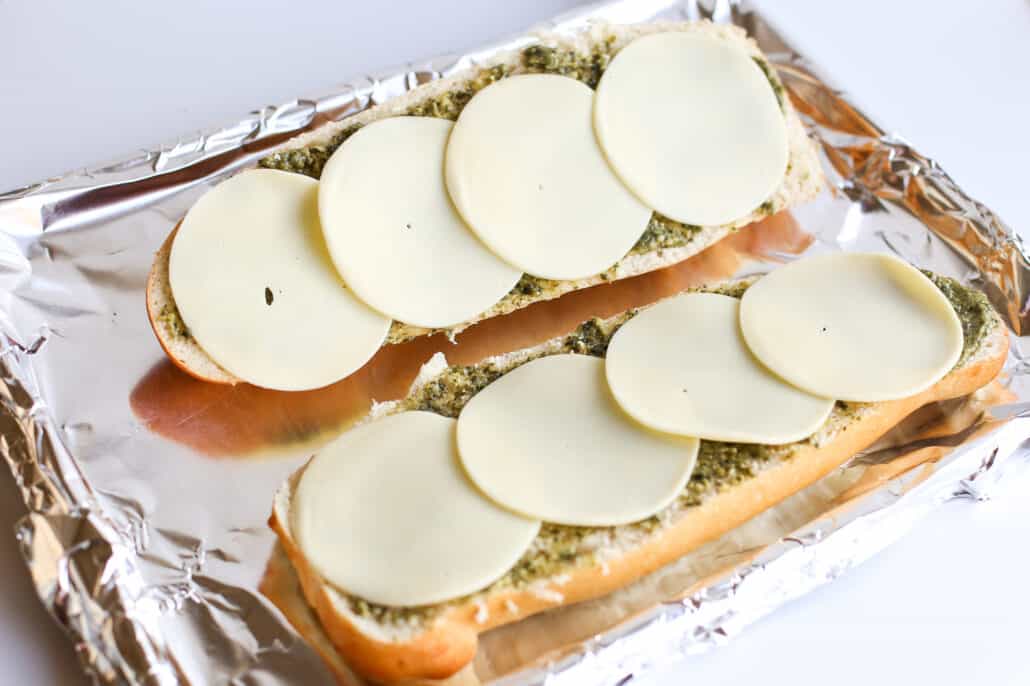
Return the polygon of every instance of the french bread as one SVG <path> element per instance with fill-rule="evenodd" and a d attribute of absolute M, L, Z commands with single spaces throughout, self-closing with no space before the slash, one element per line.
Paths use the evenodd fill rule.
<path fill-rule="evenodd" d="M 472 661 L 480 633 L 542 611 L 598 597 L 619 589 L 728 531 L 837 468 L 919 408 L 930 403 L 971 393 L 997 377 L 1008 350 L 1007 331 L 984 297 L 947 279 L 933 277 L 962 319 L 966 342 L 960 362 L 939 382 L 915 396 L 878 403 L 838 403 L 824 426 L 814 436 L 787 446 L 752 446 L 703 441 L 697 469 L 678 500 L 654 517 L 636 524 L 603 528 L 545 525 L 529 550 L 508 574 L 477 594 L 431 607 L 398 609 L 374 606 L 341 592 L 319 576 L 299 548 L 291 528 L 291 498 L 303 469 L 297 471 L 275 494 L 270 524 L 299 580 L 304 597 L 336 651 L 356 672 L 379 682 L 450 677 Z M 571 334 L 464 367 L 448 367 L 439 355 L 430 362 L 406 398 L 374 407 L 371 418 L 408 410 L 430 410 L 453 417 L 478 390 L 511 369 L 541 356 L 571 352 L 603 356 L 612 333 L 636 313 L 632 311 L 608 319 L 587 321 Z M 746 280 L 721 286 L 717 291 L 738 297 L 754 280 Z"/>
<path fill-rule="evenodd" d="M 753 41 L 738 27 L 701 22 L 667 22 L 627 26 L 596 24 L 574 34 L 538 34 L 530 46 L 500 54 L 449 77 L 424 84 L 339 122 L 333 122 L 286 142 L 259 162 L 262 167 L 306 174 L 317 178 L 326 160 L 347 137 L 362 126 L 383 118 L 408 114 L 454 119 L 476 91 L 499 79 L 522 73 L 557 73 L 582 80 L 593 88 L 611 57 L 634 38 L 658 32 L 675 31 L 701 32 L 738 46 L 749 53 L 762 68 L 778 98 L 788 128 L 789 162 L 782 182 L 768 200 L 751 213 L 725 226 L 688 226 L 655 214 L 636 246 L 624 258 L 602 274 L 572 281 L 548 280 L 525 276 L 507 296 L 478 316 L 448 329 L 433 330 L 394 321 L 386 343 L 396 343 L 441 331 L 451 338 L 478 321 L 507 314 L 536 302 L 554 299 L 568 292 L 652 271 L 683 261 L 741 227 L 810 200 L 818 194 L 825 183 L 817 153 L 774 70 Z M 177 366 L 200 379 L 218 383 L 236 384 L 239 379 L 216 364 L 192 338 L 178 312 L 168 279 L 168 262 L 174 230 L 157 252 L 147 283 L 147 312 L 162 349 Z"/>

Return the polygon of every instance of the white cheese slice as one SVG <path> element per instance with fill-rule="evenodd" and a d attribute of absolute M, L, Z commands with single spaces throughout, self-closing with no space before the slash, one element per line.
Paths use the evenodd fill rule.
<path fill-rule="evenodd" d="M 594 122 L 599 142 L 616 173 L 643 202 L 668 217 L 690 224 L 721 225 L 742 218 L 768 199 L 782 180 L 788 161 L 788 140 L 785 120 L 769 82 L 749 53 L 710 36 L 680 32 L 665 32 L 639 38 L 617 53 L 599 81 L 594 108 Z"/>
<path fill-rule="evenodd" d="M 340 589 L 371 602 L 389 606 L 415 606 L 446 601 L 480 590 L 507 572 L 518 561 L 538 532 L 540 524 L 501 508 L 477 492 L 462 471 L 454 449 L 454 420 L 426 412 L 406 412 L 375 421 L 348 432 L 320 451 L 303 472 L 291 504 L 291 516 L 301 550 L 321 576 Z"/>
<path fill-rule="evenodd" d="M 201 197 L 186 214 L 173 241 L 169 261 L 169 282 L 177 307 L 193 337 L 209 356 L 232 374 L 255 385 L 280 390 L 303 390 L 324 386 L 351 374 L 365 363 L 384 342 L 391 321 L 365 305 L 348 291 L 331 263 L 321 233 L 317 212 L 317 182 L 307 176 L 272 170 L 249 170 L 225 181 Z"/>
<path fill-rule="evenodd" d="M 964 346 L 960 319 L 942 292 L 921 272 L 898 258 L 886 254 L 840 253 L 800 260 L 763 277 L 743 294 L 740 311 L 741 330 L 748 346 L 760 361 L 787 381 L 810 392 L 847 401 L 883 401 L 911 396 L 933 385 L 954 367 Z"/>
<path fill-rule="evenodd" d="M 684 487 L 696 462 L 699 440 L 654 432 L 626 416 L 614 402 L 604 379 L 604 360 L 580 355 L 546 356 L 509 372 L 471 398 L 458 418 L 457 441 L 460 458 L 471 479 L 482 491 L 502 505 L 531 517 L 567 525 L 606 526 L 623 524 L 648 518 L 670 503 Z"/>
<path fill-rule="evenodd" d="M 461 112 L 446 149 L 446 184 L 459 213 L 489 248 L 506 261 L 531 275 L 553 279 L 580 279 L 600 273 L 625 256 L 645 230 L 651 213 L 623 186 L 605 162 L 591 126 L 593 90 L 572 78 L 553 75 L 521 75 L 501 80 L 477 93 Z"/>
<path fill-rule="evenodd" d="M 453 124 L 447 120 L 425 117 L 394 117 L 370 124 L 351 136 L 329 159 L 320 178 L 319 210 L 326 241 L 336 267 L 354 293 L 374 308 L 399 321 L 422 327 L 448 327 L 469 320 L 493 305 L 512 289 L 523 273 L 497 257 L 469 230 L 450 202 L 443 179 L 444 149 Z"/>
<path fill-rule="evenodd" d="M 695 293 L 672 297 L 639 313 L 616 332 L 609 345 L 605 362 L 607 381 L 618 404 L 634 419 L 657 430 L 710 440 L 770 444 L 785 444 L 806 438 L 823 424 L 834 406 L 834 400 L 814 396 L 782 381 L 760 364 L 748 350 L 739 331 L 739 299 L 717 294 Z"/>

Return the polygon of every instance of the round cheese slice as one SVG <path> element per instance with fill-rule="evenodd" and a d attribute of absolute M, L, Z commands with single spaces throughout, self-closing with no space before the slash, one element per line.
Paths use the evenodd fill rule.
<path fill-rule="evenodd" d="M 933 385 L 954 367 L 964 346 L 961 322 L 946 297 L 926 276 L 904 261 L 886 254 L 838 253 L 801 260 L 764 276 L 743 294 L 740 311 L 741 329 L 746 343 L 759 360 L 785 380 L 814 394 L 850 401 L 883 401 L 911 396 Z"/>
<path fill-rule="evenodd" d="M 576 279 L 591 276 L 608 269 L 631 249 L 646 228 L 651 212 L 622 185 L 605 162 L 591 126 L 593 90 L 572 78 L 553 75 L 521 75 L 501 80 L 477 93 L 463 110 L 456 123 L 446 150 L 446 184 L 459 213 L 488 247 L 507 262 L 534 276 L 553 279 Z"/>
<path fill-rule="evenodd" d="M 788 138 L 784 117 L 767 77 L 748 53 L 723 41 L 697 33 L 665 32 L 639 38 L 617 53 L 599 81 L 594 108 L 594 122 L 599 142 L 617 175 L 649 206 L 668 217 L 688 224 L 719 225 L 738 220 L 753 211 L 775 191 L 784 176 L 788 160 Z"/>
<path fill-rule="evenodd" d="M 416 606 L 446 601 L 480 590 L 507 572 L 518 561 L 538 532 L 541 524 L 501 508 L 477 492 L 462 471 L 454 449 L 454 420 L 425 412 L 408 412 L 384 418 L 350 431 L 326 447 L 305 468 L 291 502 L 293 525 L 301 550 L 321 576 L 340 589 L 376 604 L 391 606 Z"/>
<path fill-rule="evenodd" d="M 653 432 L 624 415 L 613 400 L 604 380 L 604 360 L 580 355 L 557 355 L 541 358 L 509 372 L 474 396 L 459 415 L 457 433 L 458 453 L 470 477 L 484 493 L 506 507 L 534 518 L 566 525 L 605 526 L 625 524 L 647 518 L 668 505 L 684 487 L 694 467 L 700 441 Z"/>
<path fill-rule="evenodd" d="M 476 238 L 453 208 L 446 191 L 443 176 L 444 149 L 453 124 L 447 120 L 425 117 L 395 117 L 372 123 L 351 136 L 329 159 L 320 178 L 319 209 L 325 239 L 336 267 L 354 293 L 371 306 L 396 320 L 422 327 L 448 327 L 469 320 L 493 305 L 512 289 L 523 273 L 497 257 Z"/>
<path fill-rule="evenodd" d="M 634 419 L 657 430 L 710 440 L 770 444 L 784 444 L 804 439 L 822 426 L 832 409 L 835 401 L 815 396 L 789 385 L 768 371 L 752 356 L 741 336 L 739 326 L 739 299 L 717 294 L 695 293 L 673 297 L 642 311 L 620 328 L 610 341 L 605 364 L 607 381 L 617 402 Z"/>
<path fill-rule="evenodd" d="M 336 273 L 325 247 L 317 215 L 317 182 L 307 176 L 272 170 L 250 170 L 229 179 L 203 195 L 186 214 L 174 238 L 169 259 L 169 283 L 179 312 L 196 341 L 210 357 L 232 374 L 255 385 L 280 390 L 302 390 L 321 387 L 341 379 L 361 367 L 383 344 L 391 322 L 353 296 Z"/>

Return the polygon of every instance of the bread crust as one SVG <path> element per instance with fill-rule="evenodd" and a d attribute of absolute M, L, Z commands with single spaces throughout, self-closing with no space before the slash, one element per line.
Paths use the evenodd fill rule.
<path fill-rule="evenodd" d="M 303 468 L 280 489 L 269 521 L 298 575 L 304 595 L 329 639 L 350 666 L 373 680 L 388 683 L 420 678 L 436 679 L 451 676 L 474 658 L 479 633 L 549 609 L 603 596 L 646 575 L 731 530 L 771 506 L 820 479 L 872 443 L 921 405 L 969 394 L 997 377 L 1008 351 L 1008 334 L 999 321 L 980 347 L 982 353 L 923 392 L 912 397 L 874 404 L 839 430 L 825 444 L 801 444 L 792 456 L 691 508 L 680 518 L 641 543 L 606 562 L 569 569 L 560 582 L 549 578 L 549 593 L 533 587 L 492 591 L 471 601 L 448 606 L 422 630 L 405 640 L 385 640 L 370 635 L 350 617 L 340 612 L 337 594 L 309 564 L 290 532 L 289 501 Z"/>
<path fill-rule="evenodd" d="M 628 255 L 603 274 L 579 280 L 549 282 L 546 289 L 535 295 L 512 299 L 505 298 L 480 315 L 443 331 L 452 337 L 481 320 L 508 314 L 536 302 L 557 298 L 569 292 L 653 271 L 682 262 L 742 227 L 762 219 L 766 214 L 760 209 L 728 225 L 700 228 L 685 245 Z M 166 354 L 177 366 L 198 379 L 216 383 L 234 384 L 241 381 L 214 362 L 192 338 L 182 339 L 170 335 L 158 318 L 164 305 L 175 307 L 167 277 L 173 231 L 156 254 L 147 285 L 148 315 L 158 340 Z M 403 114 L 411 107 L 449 90 L 463 86 L 483 68 L 504 64 L 515 67 L 519 64 L 519 50 L 498 55 L 461 73 L 422 85 L 404 94 L 337 122 L 332 122 L 287 141 L 269 154 L 327 142 L 345 128 Z M 652 24 L 625 26 L 595 24 L 573 35 L 541 34 L 535 37 L 541 45 L 584 50 L 611 40 L 616 50 L 639 36 L 666 31 L 702 32 L 739 46 L 754 56 L 764 58 L 757 45 L 738 27 L 701 22 L 657 22 Z M 787 128 L 791 162 L 780 185 L 770 198 L 773 211 L 781 211 L 810 200 L 823 189 L 824 178 L 816 149 L 788 98 L 783 98 L 783 107 Z M 387 339 L 387 343 L 398 343 L 438 331 L 394 321 Z"/>
<path fill-rule="evenodd" d="M 343 660 L 335 648 L 326 638 L 316 618 L 304 601 L 295 572 L 279 546 L 272 552 L 259 585 L 259 591 L 276 605 L 295 629 L 318 654 L 333 674 L 338 683 L 351 685 L 359 683 L 359 679 Z"/>
<path fill-rule="evenodd" d="M 208 356 L 192 337 L 175 336 L 162 316 L 162 312 L 173 312 L 175 318 L 180 318 L 174 301 L 168 276 L 170 251 L 180 224 L 177 224 L 170 233 L 156 253 L 147 280 L 145 294 L 148 319 L 158 341 L 168 358 L 181 370 L 200 380 L 224 384 L 235 384 L 239 382 L 238 378 L 222 368 Z"/>

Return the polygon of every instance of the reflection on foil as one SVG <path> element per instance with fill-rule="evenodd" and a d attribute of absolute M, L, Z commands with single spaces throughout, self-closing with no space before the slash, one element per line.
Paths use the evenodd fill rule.
<path fill-rule="evenodd" d="M 435 352 L 443 352 L 453 364 L 467 364 L 510 350 L 530 346 L 567 332 L 591 317 L 606 318 L 624 310 L 640 306 L 692 286 L 728 279 L 752 262 L 776 260 L 803 252 L 813 239 L 785 212 L 749 226 L 696 256 L 665 269 L 571 293 L 553 301 L 537 303 L 508 316 L 483 322 L 461 333 L 453 344 L 442 335 L 417 339 L 403 344 L 386 346 L 360 370 L 344 380 L 323 389 L 300 392 L 273 391 L 244 384 L 232 386 L 200 382 L 165 359 L 157 363 L 134 388 L 129 399 L 133 411 L 146 428 L 208 456 L 268 455 L 287 446 L 313 449 L 366 415 L 373 403 L 396 399 L 405 395 L 421 367 Z"/>
<path fill-rule="evenodd" d="M 632 673 L 723 643 L 751 622 L 883 549 L 945 499 L 988 497 L 1030 435 L 1030 353 L 1027 260 L 1017 236 L 987 208 L 970 198 L 930 159 L 873 124 L 744 3 L 618 0 L 563 16 L 547 28 L 572 32 L 594 18 L 629 23 L 661 18 L 713 18 L 744 25 L 776 64 L 798 111 L 818 143 L 833 191 L 793 213 L 740 233 L 682 267 L 576 294 L 470 329 L 454 344 L 434 337 L 386 349 L 352 380 L 309 394 L 278 394 L 244 386 L 232 388 L 195 383 L 166 364 L 143 313 L 143 288 L 153 252 L 198 195 L 216 180 L 255 161 L 268 147 L 318 123 L 353 113 L 506 47 L 527 44 L 527 36 L 462 57 L 446 57 L 355 83 L 327 97 L 263 109 L 237 124 L 106 166 L 0 195 L 0 447 L 30 512 L 16 532 L 41 600 L 73 638 L 83 667 L 99 683 L 330 683 L 331 672 L 318 656 L 317 625 L 304 625 L 304 606 L 282 601 L 296 582 L 274 564 L 274 537 L 264 524 L 273 490 L 321 442 L 365 411 L 371 401 L 400 396 L 419 363 L 440 349 L 456 364 L 547 338 L 590 316 L 602 316 L 709 279 L 762 271 L 803 251 L 886 250 L 985 290 L 1015 333 L 1003 380 L 973 397 L 929 407 L 843 468 L 756 519 L 622 592 L 485 634 L 476 663 L 452 682 L 619 683 Z M 256 454 L 277 459 L 209 459 Z"/>

